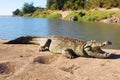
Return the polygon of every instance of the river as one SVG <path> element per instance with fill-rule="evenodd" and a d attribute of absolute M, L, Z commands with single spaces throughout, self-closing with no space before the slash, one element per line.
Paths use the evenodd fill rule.
<path fill-rule="evenodd" d="M 66 36 L 75 38 L 85 40 L 93 40 L 104 41 L 108 41 L 108 40 L 112 42 L 113 44 L 110 46 L 106 48 L 119 49 L 120 49 L 120 36 L 119 38 L 120 32 L 120 24 L 106 24 L 102 23 L 88 22 L 73 22 L 61 20 L 50 19 L 40 18 L 31 18 L 17 17 L 1 16 L 0 19 L 0 38 L 3 39 L 10 39 L 8 40 L 14 39 L 21 36 L 29 36 L 27 35 L 34 36 L 42 36 L 57 35 Z"/>

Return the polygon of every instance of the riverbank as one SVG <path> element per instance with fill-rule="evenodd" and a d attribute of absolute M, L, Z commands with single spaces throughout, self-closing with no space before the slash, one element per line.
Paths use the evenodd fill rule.
<path fill-rule="evenodd" d="M 98 8 L 100 9 L 85 10 L 71 11 L 66 11 L 52 10 L 43 10 L 39 9 L 34 12 L 35 13 L 27 14 L 22 15 L 25 17 L 29 17 L 44 18 L 49 18 L 56 19 L 69 20 L 73 17 L 76 17 L 77 19 L 77 21 L 81 21 L 85 22 L 89 21 L 96 22 L 113 23 L 118 23 L 119 25 L 120 21 L 120 9 L 118 8 L 114 8 L 110 9 Z"/>
<path fill-rule="evenodd" d="M 120 78 L 119 73 L 120 75 L 120 68 L 119 70 L 120 63 L 119 65 L 120 60 L 120 56 L 117 57 L 119 58 L 113 59 L 105 59 L 87 58 L 81 57 L 74 59 L 67 59 L 64 57 L 60 55 L 51 54 L 50 52 L 38 52 L 38 45 L 23 44 L 2 44 L 8 40 L 0 40 L 0 80 L 97 80 L 119 80 Z M 120 55 L 120 50 L 115 50 L 107 49 L 105 51 L 119 55 Z"/>

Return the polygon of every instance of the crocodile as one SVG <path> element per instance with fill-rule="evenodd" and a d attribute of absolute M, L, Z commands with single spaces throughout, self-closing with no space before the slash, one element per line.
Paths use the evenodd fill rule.
<path fill-rule="evenodd" d="M 87 57 L 102 58 L 108 58 L 111 54 L 106 52 L 101 49 L 101 47 L 108 45 L 109 45 L 113 44 L 109 41 L 101 42 L 93 40 L 89 41 L 81 40 L 68 37 L 60 36 L 23 36 L 18 38 L 17 38 L 13 40 L 11 40 L 5 43 L 6 44 L 33 44 L 40 45 L 39 50 L 40 51 L 50 51 L 52 53 L 60 53 L 64 56 L 71 59 L 78 57 Z"/>

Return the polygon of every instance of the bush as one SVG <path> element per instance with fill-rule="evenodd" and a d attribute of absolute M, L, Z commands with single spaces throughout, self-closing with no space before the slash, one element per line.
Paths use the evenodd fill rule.
<path fill-rule="evenodd" d="M 97 10 L 93 11 L 88 11 L 84 17 L 83 16 L 83 20 L 85 20 L 86 22 L 86 20 L 90 21 L 94 21 L 97 20 L 98 21 L 104 19 L 110 18 L 114 13 L 112 12 L 106 11 L 102 11 Z"/>
<path fill-rule="evenodd" d="M 45 10 L 41 10 L 39 9 L 37 10 L 33 13 L 32 17 L 45 18 L 50 18 L 57 19 L 61 19 L 62 16 L 60 16 L 62 15 L 54 11 L 54 14 L 53 11 Z"/>
<path fill-rule="evenodd" d="M 37 9 L 32 15 L 32 17 L 38 17 L 40 15 L 38 14 L 42 14 L 40 13 L 44 11 L 40 9 Z"/>
<path fill-rule="evenodd" d="M 32 15 L 32 13 L 27 13 L 29 14 L 25 14 L 22 16 L 27 17 L 31 17 Z"/>
<path fill-rule="evenodd" d="M 41 18 L 46 18 L 46 16 L 50 13 L 48 11 L 40 9 L 38 9 L 33 13 L 32 17 Z"/>
<path fill-rule="evenodd" d="M 62 15 L 61 17 L 61 14 L 55 13 L 51 13 L 53 14 L 49 14 L 45 17 L 48 18 L 57 19 L 61 19 Z"/>
<path fill-rule="evenodd" d="M 87 15 L 82 17 L 82 21 L 95 21 L 96 20 L 96 16 L 89 16 Z"/>

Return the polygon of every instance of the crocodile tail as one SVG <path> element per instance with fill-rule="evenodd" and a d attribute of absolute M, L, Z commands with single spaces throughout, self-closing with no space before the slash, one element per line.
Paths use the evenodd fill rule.
<path fill-rule="evenodd" d="M 17 38 L 13 40 L 11 40 L 7 42 L 3 43 L 6 44 L 35 44 L 33 40 L 34 37 L 30 36 L 23 36 L 18 38 Z"/>

